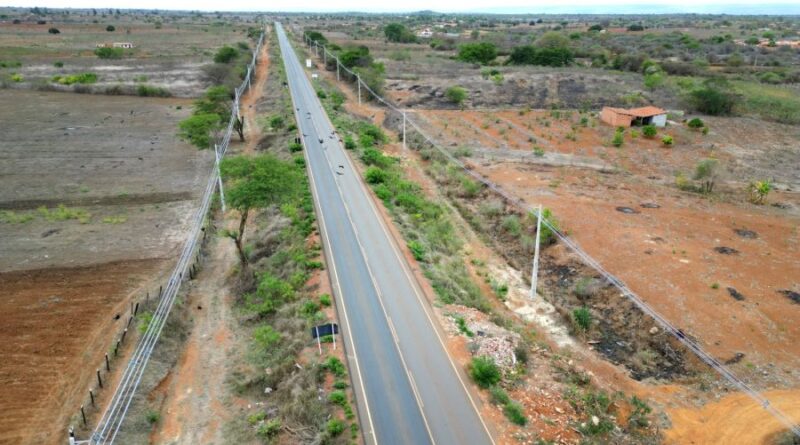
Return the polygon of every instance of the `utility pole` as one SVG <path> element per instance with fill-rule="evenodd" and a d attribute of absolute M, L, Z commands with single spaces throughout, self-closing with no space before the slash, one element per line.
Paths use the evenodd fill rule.
<path fill-rule="evenodd" d="M 542 214 L 542 208 L 541 203 L 538 208 L 537 217 L 537 226 L 535 244 L 535 251 L 532 270 L 531 285 L 531 299 L 536 299 L 536 294 L 538 275 L 538 265 L 539 259 L 540 241 L 540 237 Z"/>
<path fill-rule="evenodd" d="M 340 67 L 339 60 L 340 59 L 336 58 L 336 66 L 337 82 L 340 81 Z"/>
<path fill-rule="evenodd" d="M 323 45 L 323 55 L 324 65 L 327 70 L 327 51 Z"/>
<path fill-rule="evenodd" d="M 221 177 L 220 166 L 220 157 L 219 150 L 217 144 L 215 144 L 215 149 L 216 167 L 218 178 L 218 183 L 223 214 L 226 212 L 226 207 L 223 188 L 223 182 Z"/>
<path fill-rule="evenodd" d="M 361 104 L 361 85 L 360 76 L 361 75 L 357 74 L 358 96 L 359 104 L 360 106 Z"/>

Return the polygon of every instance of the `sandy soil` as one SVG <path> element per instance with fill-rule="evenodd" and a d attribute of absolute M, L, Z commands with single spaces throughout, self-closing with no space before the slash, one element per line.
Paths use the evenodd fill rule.
<path fill-rule="evenodd" d="M 244 120 L 245 142 L 243 153 L 250 154 L 254 152 L 259 143 L 261 134 L 261 129 L 256 119 L 257 115 L 257 109 L 256 105 L 263 95 L 264 89 L 268 78 L 270 62 L 269 55 L 269 37 L 271 34 L 267 33 L 261 50 L 256 68 L 254 79 L 249 90 L 241 100 L 242 115 Z"/>
<path fill-rule="evenodd" d="M 231 325 L 236 322 L 232 309 L 232 292 L 226 282 L 230 269 L 236 264 L 237 258 L 233 243 L 227 238 L 215 236 L 209 245 L 209 256 L 203 270 L 193 284 L 191 291 L 187 296 L 194 314 L 192 330 L 176 366 L 162 385 L 155 390 L 168 394 L 161 408 L 162 418 L 160 426 L 151 436 L 151 444 L 208 444 L 221 443 L 223 439 L 222 426 L 233 414 L 225 406 L 237 402 L 229 392 L 225 380 L 231 365 L 229 358 L 239 343 L 232 338 Z"/>
<path fill-rule="evenodd" d="M 94 384 L 93 376 L 126 318 L 115 320 L 116 314 L 127 315 L 128 301 L 134 294 L 141 298 L 163 271 L 169 268 L 196 204 L 199 182 L 211 170 L 208 153 L 195 150 L 175 137 L 176 122 L 189 112 L 175 107 L 188 105 L 186 100 L 96 96 L 0 90 L 0 101 L 17 104 L 0 109 L 0 120 L 9 124 L 0 143 L 0 207 L 21 214 L 33 214 L 35 219 L 22 223 L 0 223 L 0 326 L 0 346 L 4 359 L 0 367 L 0 384 L 10 390 L 0 393 L 0 443 L 7 439 L 21 444 L 57 444 L 65 437 L 68 420 L 88 398 L 87 389 Z M 39 216 L 38 206 L 54 207 L 59 204 L 87 211 L 92 216 L 84 223 L 74 220 L 50 220 Z"/>

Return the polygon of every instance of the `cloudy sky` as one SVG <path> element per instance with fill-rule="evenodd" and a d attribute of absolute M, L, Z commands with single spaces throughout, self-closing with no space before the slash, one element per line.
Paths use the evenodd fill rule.
<path fill-rule="evenodd" d="M 197 10 L 282 11 L 355 11 L 378 12 L 406 12 L 422 10 L 434 10 L 438 12 L 447 12 L 548 13 L 582 12 L 589 13 L 629 13 L 702 12 L 738 14 L 743 13 L 800 14 L 800 2 L 796 0 L 770 0 L 760 3 L 749 0 L 654 0 L 649 3 L 638 0 L 611 0 L 604 2 L 585 0 L 573 0 L 566 2 L 558 0 L 441 0 L 434 2 L 427 0 L 405 0 L 401 2 L 392 2 L 369 0 L 337 0 L 333 1 L 307 0 L 230 0 L 223 2 L 212 0 L 174 0 L 167 2 L 158 0 L 10 0 L 8 6 L 39 7 L 113 8 Z"/>

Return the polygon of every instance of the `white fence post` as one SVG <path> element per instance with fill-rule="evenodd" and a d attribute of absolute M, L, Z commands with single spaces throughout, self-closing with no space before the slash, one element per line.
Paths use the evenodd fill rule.
<path fill-rule="evenodd" d="M 540 203 L 537 214 L 537 227 L 535 243 L 535 251 L 532 270 L 531 287 L 531 300 L 536 298 L 538 275 L 539 252 L 540 250 L 540 237 L 542 214 L 542 207 Z"/>

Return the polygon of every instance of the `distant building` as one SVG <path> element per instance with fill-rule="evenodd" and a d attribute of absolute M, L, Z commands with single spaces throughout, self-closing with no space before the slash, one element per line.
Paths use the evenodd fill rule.
<path fill-rule="evenodd" d="M 664 127 L 666 123 L 667 114 L 665 110 L 652 106 L 640 107 L 642 108 L 627 109 L 607 107 L 603 107 L 599 118 L 604 122 L 615 127 L 629 127 L 633 125 L 654 125 L 658 127 Z"/>
<path fill-rule="evenodd" d="M 421 30 L 416 33 L 417 37 L 424 38 L 430 38 L 434 35 L 433 34 L 432 30 L 430 28 L 426 28 L 422 30 Z"/>
<path fill-rule="evenodd" d="M 95 46 L 98 48 L 104 48 L 102 47 L 111 48 L 118 48 L 131 49 L 135 47 L 134 43 L 128 42 L 116 42 L 112 43 L 100 43 Z"/>

